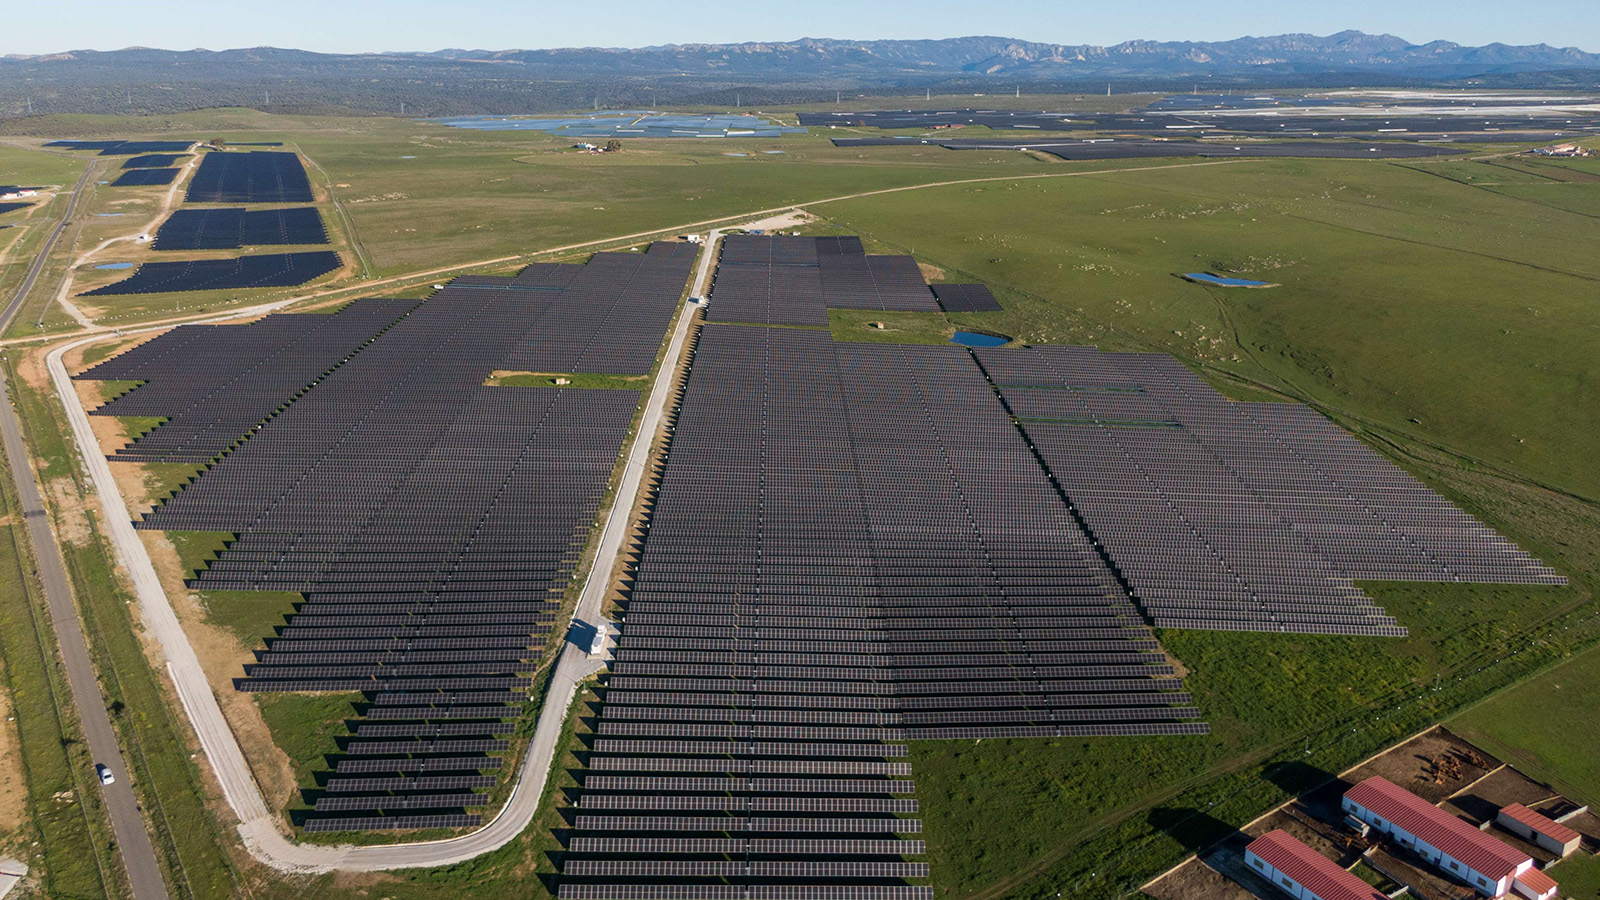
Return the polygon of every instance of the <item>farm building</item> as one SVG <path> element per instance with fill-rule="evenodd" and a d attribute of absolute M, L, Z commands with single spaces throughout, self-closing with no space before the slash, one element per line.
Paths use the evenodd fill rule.
<path fill-rule="evenodd" d="M 1250 869 L 1297 900 L 1387 900 L 1386 896 L 1356 876 L 1280 829 L 1269 832 L 1256 839 L 1246 848 L 1245 859 Z"/>
<path fill-rule="evenodd" d="M 1581 843 L 1581 834 L 1518 803 L 1514 803 L 1501 808 L 1496 819 L 1502 827 L 1545 849 L 1564 857 L 1576 851 Z"/>
<path fill-rule="evenodd" d="M 1445 873 L 1468 884 L 1489 897 L 1502 897 L 1514 889 L 1531 900 L 1548 900 L 1555 895 L 1555 883 L 1535 868 L 1532 858 L 1377 775 L 1354 786 L 1344 795 L 1343 808 L 1347 814 L 1413 852 Z"/>

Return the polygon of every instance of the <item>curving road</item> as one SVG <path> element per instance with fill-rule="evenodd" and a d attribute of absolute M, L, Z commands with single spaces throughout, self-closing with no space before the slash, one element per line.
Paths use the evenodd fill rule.
<path fill-rule="evenodd" d="M 0 378 L 0 437 L 14 478 L 52 622 L 66 670 L 68 684 L 89 749 L 95 761 L 108 767 L 116 777 L 115 783 L 101 788 L 119 856 L 123 861 L 134 900 L 166 900 L 168 895 L 156 855 L 137 801 L 77 615 L 69 579 L 33 473 L 21 426 L 4 380 Z M 43 245 L 14 297 L 0 313 L 0 332 L 9 325 L 45 268 L 49 254 L 76 211 L 79 197 L 97 167 L 91 161 L 73 190 L 65 212 Z"/>
<path fill-rule="evenodd" d="M 566 716 L 580 682 L 596 669 L 586 646 L 565 643 L 510 798 L 492 821 L 470 834 L 439 841 L 373 846 L 330 846 L 293 843 L 283 832 L 280 819 L 269 811 L 234 734 L 229 727 L 137 533 L 104 455 L 94 450 L 99 446 L 62 359 L 67 351 L 105 337 L 102 333 L 57 347 L 47 355 L 47 367 L 83 457 L 85 468 L 103 507 L 106 528 L 118 562 L 131 579 L 144 622 L 160 644 L 180 700 L 231 808 L 240 821 L 238 829 L 251 856 L 276 869 L 287 872 L 374 871 L 456 864 L 504 846 L 524 830 L 536 815 L 560 740 Z M 615 561 L 622 549 L 646 468 L 683 354 L 694 307 L 681 312 L 646 403 L 638 431 L 630 447 L 613 506 L 605 518 L 594 563 L 584 583 L 573 615 L 576 621 L 596 623 Z M 712 232 L 696 275 L 696 295 L 708 276 L 717 234 Z"/>

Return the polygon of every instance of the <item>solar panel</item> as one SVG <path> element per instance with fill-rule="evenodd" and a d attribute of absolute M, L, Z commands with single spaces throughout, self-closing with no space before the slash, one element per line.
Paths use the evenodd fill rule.
<path fill-rule="evenodd" d="M 340 268 L 344 264 L 338 253 L 330 251 L 243 256 L 235 259 L 197 260 L 178 262 L 154 262 L 141 264 L 133 276 L 113 284 L 85 292 L 81 296 L 144 294 L 210 290 L 297 286 Z M 124 177 L 140 172 L 160 172 L 168 170 L 133 170 Z"/>
<path fill-rule="evenodd" d="M 158 186 L 171 184 L 182 170 L 174 168 L 140 168 L 124 171 L 112 182 L 112 186 Z"/>
<path fill-rule="evenodd" d="M 213 151 L 205 155 L 189 186 L 186 197 L 186 202 L 225 203 L 282 203 L 311 202 L 315 199 L 305 170 L 297 154 L 290 152 L 268 151 L 235 152 Z"/>
<path fill-rule="evenodd" d="M 464 826 L 468 819 L 408 814 L 472 805 L 503 767 L 549 633 L 640 401 L 636 390 L 566 390 L 485 385 L 490 373 L 526 363 L 571 365 L 570 371 L 649 372 L 684 289 L 696 253 L 686 244 L 654 244 L 648 252 L 599 254 L 586 265 L 530 269 L 513 278 L 443 289 L 427 300 L 360 300 L 333 315 L 275 315 L 247 325 L 181 327 L 100 363 L 78 377 L 141 382 L 95 412 L 163 418 L 166 422 L 119 451 L 116 458 L 207 463 L 199 476 L 135 524 L 142 528 L 222 531 L 233 538 L 190 582 L 196 590 L 289 590 L 305 595 L 234 686 L 258 692 L 362 691 L 366 702 L 355 710 L 306 829 L 322 831 Z M 256 217 L 256 211 L 226 210 L 219 216 L 185 210 L 171 220 L 200 235 Z"/>
<path fill-rule="evenodd" d="M 232 249 L 249 246 L 304 244 L 325 244 L 329 242 L 320 213 L 313 207 L 253 210 L 242 208 L 181 209 L 174 212 L 157 231 L 152 250 L 181 250 Z"/>
<path fill-rule="evenodd" d="M 124 162 L 122 168 L 127 169 L 154 168 L 163 168 L 173 166 L 178 160 L 184 157 L 179 154 L 150 154 L 132 157 Z"/>

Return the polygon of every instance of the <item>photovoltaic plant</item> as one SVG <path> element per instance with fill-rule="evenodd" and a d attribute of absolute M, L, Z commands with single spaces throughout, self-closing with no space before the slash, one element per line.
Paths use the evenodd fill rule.
<path fill-rule="evenodd" d="M 1204 734 L 1208 730 L 1149 626 L 1394 634 L 1393 620 L 1345 587 L 1358 576 L 1561 580 L 1302 406 L 1241 411 L 1166 357 L 1105 354 L 1081 347 L 972 352 L 958 347 L 835 343 L 825 330 L 708 324 L 701 330 L 647 522 L 621 602 L 620 631 L 563 861 L 563 900 L 915 899 L 932 897 L 906 741 L 927 738 Z M 819 324 L 818 307 L 886 308 L 884 286 L 871 278 L 831 291 L 821 271 L 828 255 L 860 253 L 847 238 L 742 237 L 728 241 L 709 308 L 714 316 L 794 325 Z M 1204 467 L 1160 444 L 1140 458 L 1191 521 L 1204 520 L 1217 536 L 1177 535 L 1176 513 L 1122 504 L 1148 487 L 1145 473 L 1122 463 L 1149 436 L 1184 438 L 1231 462 Z M 1233 568 L 1270 602 L 1243 601 L 1208 561 L 1182 556 L 1183 539 L 1234 554 L 1286 554 L 1286 563 Z M 1406 542 L 1427 536 L 1450 565 L 1429 567 Z M 1252 495 L 1280 517 L 1237 512 Z M 1230 467 L 1244 486 L 1230 489 L 1216 469 Z M 1184 594 L 1179 580 L 1193 568 L 1198 589 Z M 893 297 L 912 296 L 908 282 L 894 281 Z M 1257 418 L 1283 430 L 1261 437 Z M 1308 489 L 1289 522 L 1290 497 Z M 1294 530 L 1322 531 L 1317 545 Z"/>
<path fill-rule="evenodd" d="M 114 140 L 59 140 L 46 143 L 45 147 L 58 147 L 73 150 L 97 150 L 101 156 L 131 155 L 164 153 L 179 154 L 188 152 L 194 146 L 195 141 L 136 141 Z"/>
<path fill-rule="evenodd" d="M 132 157 L 123 163 L 123 169 L 158 168 L 170 167 L 178 160 L 184 157 L 180 154 L 150 154 Z"/>
<path fill-rule="evenodd" d="M 1174 359 L 1165 355 L 1101 353 L 1088 348 L 1042 347 L 1025 350 L 975 350 L 1051 474 L 1124 578 L 1151 622 L 1160 627 L 1345 634 L 1400 635 L 1406 631 L 1354 585 L 1355 580 L 1451 581 L 1564 585 L 1565 579 L 1448 502 L 1312 410 L 1297 404 L 1231 402 Z"/>
<path fill-rule="evenodd" d="M 306 172 L 297 154 L 290 152 L 268 151 L 232 152 L 214 151 L 205 155 L 187 190 L 186 203 L 288 203 L 313 202 L 314 198 Z"/>
<path fill-rule="evenodd" d="M 310 831 L 377 830 L 474 826 L 508 758 L 536 668 L 640 399 L 637 391 L 485 386 L 491 372 L 531 365 L 543 371 L 649 373 L 689 275 L 696 248 L 687 244 L 654 244 L 647 253 L 599 254 L 584 266 L 535 266 L 515 278 L 462 278 L 425 301 L 361 300 L 334 316 L 272 316 L 250 326 L 180 327 L 79 376 L 146 382 L 96 412 L 168 417 L 116 458 L 189 462 L 217 455 L 198 479 L 136 523 L 142 528 L 227 533 L 229 544 L 189 585 L 200 590 L 299 592 L 304 598 L 235 684 L 245 692 L 360 691 L 365 699 L 297 822 Z"/>
<path fill-rule="evenodd" d="M 145 294 L 209 290 L 296 286 L 338 269 L 344 264 L 338 253 L 331 251 L 253 255 L 230 259 L 200 260 L 144 263 L 127 279 L 85 292 L 78 296 Z"/>
<path fill-rule="evenodd" d="M 171 184 L 182 170 L 175 168 L 139 168 L 124 171 L 112 182 L 112 186 L 158 186 Z"/>
<path fill-rule="evenodd" d="M 233 249 L 247 246 L 305 244 L 325 244 L 329 242 L 321 215 L 314 206 L 282 209 L 250 210 L 243 208 L 178 209 L 159 227 L 152 247 L 155 251 Z"/>

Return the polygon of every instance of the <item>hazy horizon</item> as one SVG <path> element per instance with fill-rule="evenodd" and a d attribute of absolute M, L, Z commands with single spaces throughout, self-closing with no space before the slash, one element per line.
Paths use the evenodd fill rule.
<path fill-rule="evenodd" d="M 431 0 L 280 0 L 265 18 L 258 3 L 187 0 L 149 0 L 136 6 L 110 5 L 98 0 L 61 0 L 51 4 L 29 4 L 8 14 L 0 54 L 35 56 L 86 50 L 108 51 L 140 47 L 172 50 L 271 47 L 331 53 L 429 52 L 445 49 L 639 48 L 665 45 L 795 41 L 804 37 L 840 40 L 934 40 L 972 36 L 996 36 L 1041 43 L 1111 45 L 1137 40 L 1210 42 L 1292 33 L 1327 35 L 1348 30 L 1395 35 L 1415 45 L 1441 40 L 1472 46 L 1495 43 L 1600 50 L 1600 16 L 1574 16 L 1571 4 L 1560 0 L 1527 0 L 1511 18 L 1485 0 L 1399 4 L 1369 0 L 1312 7 L 1242 0 L 1203 6 L 1172 0 L 1150 0 L 1133 9 L 1082 2 L 1003 0 L 980 4 L 942 0 L 864 4 L 842 0 L 815 0 L 803 6 L 680 7 L 620 0 L 598 14 L 590 7 L 510 0 L 469 0 L 444 4 Z"/>

